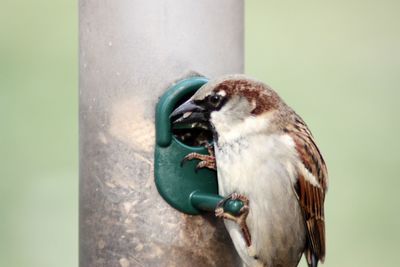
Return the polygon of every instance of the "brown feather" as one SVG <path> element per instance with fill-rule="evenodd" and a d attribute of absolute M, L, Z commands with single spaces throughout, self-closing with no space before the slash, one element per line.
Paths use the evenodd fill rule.
<path fill-rule="evenodd" d="M 280 103 L 280 99 L 276 92 L 269 88 L 264 84 L 253 81 L 249 81 L 244 79 L 238 80 L 227 80 L 222 82 L 217 86 L 215 87 L 214 92 L 222 90 L 226 93 L 228 98 L 233 95 L 245 97 L 250 103 L 255 102 L 255 107 L 250 114 L 257 115 L 270 110 L 277 108 L 279 103 Z"/>
<path fill-rule="evenodd" d="M 299 201 L 301 207 L 303 211 L 305 222 L 307 228 L 309 240 L 308 247 L 305 254 L 313 253 L 319 260 L 324 261 L 326 249 L 325 244 L 324 202 L 327 185 L 327 168 L 320 152 L 314 141 L 311 133 L 302 119 L 296 114 L 294 114 L 294 125 L 290 124 L 286 127 L 285 131 L 292 137 L 295 143 L 297 152 L 304 166 L 307 171 L 301 168 L 297 169 L 298 179 L 295 188 Z M 311 174 L 319 184 L 314 184 L 307 180 L 306 176 Z M 310 256 L 307 254 L 307 261 L 309 262 Z"/>

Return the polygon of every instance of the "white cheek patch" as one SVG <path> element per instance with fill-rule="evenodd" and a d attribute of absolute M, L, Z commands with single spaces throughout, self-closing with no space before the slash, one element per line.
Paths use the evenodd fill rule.
<path fill-rule="evenodd" d="M 236 122 L 226 120 L 226 116 L 219 112 L 212 112 L 211 115 L 211 120 L 215 126 L 219 136 L 219 143 L 229 143 L 241 138 L 251 135 L 255 133 L 264 131 L 268 129 L 272 115 L 272 113 L 266 113 L 260 116 L 253 117 L 249 117 L 238 123 Z"/>

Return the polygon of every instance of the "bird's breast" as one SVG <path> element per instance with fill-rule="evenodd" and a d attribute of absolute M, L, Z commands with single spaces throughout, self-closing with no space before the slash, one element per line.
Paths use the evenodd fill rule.
<path fill-rule="evenodd" d="M 294 145 L 288 137 L 283 135 L 264 135 L 260 134 L 238 139 L 231 143 L 217 144 L 215 153 L 217 162 L 219 193 L 224 196 L 234 192 L 243 194 L 250 199 L 250 211 L 247 221 L 252 237 L 252 242 L 257 255 L 274 266 L 280 266 L 274 263 L 285 257 L 288 261 L 281 266 L 290 266 L 299 259 L 304 248 L 305 242 L 305 231 L 300 208 L 293 190 L 293 184 L 295 177 L 292 166 L 296 165 L 297 156 L 295 152 Z M 246 247 L 240 234 L 239 228 L 231 222 L 227 222 L 227 228 L 238 250 L 242 250 L 242 253 L 246 253 Z"/>
<path fill-rule="evenodd" d="M 295 180 L 294 173 L 291 167 L 297 160 L 294 145 L 288 137 L 284 135 L 264 135 L 260 134 L 247 137 L 240 138 L 228 143 L 218 144 L 215 151 L 217 164 L 219 186 L 222 194 L 229 194 L 232 190 L 254 191 L 254 184 L 268 184 L 271 186 L 290 186 Z"/>

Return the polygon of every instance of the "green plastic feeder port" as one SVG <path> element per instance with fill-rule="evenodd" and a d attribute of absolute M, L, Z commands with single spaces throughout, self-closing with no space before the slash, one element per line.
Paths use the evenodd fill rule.
<path fill-rule="evenodd" d="M 216 204 L 224 198 L 218 195 L 218 188 L 216 172 L 208 169 L 201 169 L 195 172 L 195 168 L 199 160 L 188 161 L 181 166 L 182 159 L 188 154 L 192 152 L 196 152 L 202 154 L 207 154 L 206 148 L 197 144 L 196 140 L 200 138 L 211 138 L 210 132 L 203 128 L 193 125 L 172 129 L 169 116 L 176 107 L 188 99 L 203 85 L 209 81 L 203 77 L 191 77 L 177 83 L 170 87 L 160 99 L 156 109 L 156 139 L 154 168 L 155 174 L 155 182 L 160 195 L 173 207 L 182 212 L 195 215 L 199 214 L 203 211 L 215 211 Z M 238 200 L 228 200 L 224 206 L 224 210 L 232 214 L 237 215 L 243 206 L 242 202 Z"/>

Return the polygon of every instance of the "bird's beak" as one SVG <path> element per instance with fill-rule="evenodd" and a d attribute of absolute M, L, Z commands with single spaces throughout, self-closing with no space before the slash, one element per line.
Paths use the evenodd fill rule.
<path fill-rule="evenodd" d="M 199 122 L 206 122 L 208 121 L 208 117 L 207 115 L 208 113 L 205 108 L 198 104 L 196 104 L 193 100 L 189 100 L 179 106 L 171 113 L 170 118 L 172 120 L 173 124 L 190 123 Z"/>

